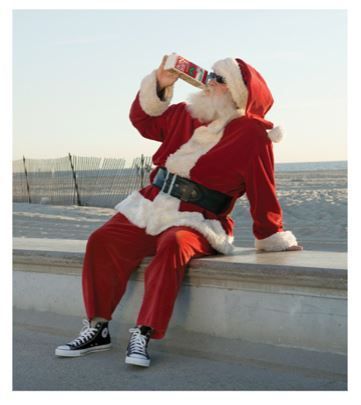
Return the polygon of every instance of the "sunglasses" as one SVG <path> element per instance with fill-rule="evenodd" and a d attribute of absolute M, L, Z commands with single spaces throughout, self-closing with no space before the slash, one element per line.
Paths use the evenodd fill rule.
<path fill-rule="evenodd" d="M 211 72 L 208 75 L 207 80 L 216 80 L 217 83 L 224 84 L 226 83 L 225 79 L 221 76 L 216 74 L 217 73 Z"/>

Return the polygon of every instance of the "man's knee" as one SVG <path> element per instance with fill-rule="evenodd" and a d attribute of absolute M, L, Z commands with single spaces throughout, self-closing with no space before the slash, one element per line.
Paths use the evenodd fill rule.
<path fill-rule="evenodd" d="M 100 227 L 91 233 L 87 241 L 87 249 L 90 249 L 101 245 L 104 244 L 105 240 L 107 239 L 108 233 L 104 227 Z"/>
<path fill-rule="evenodd" d="M 172 228 L 164 232 L 161 236 L 159 240 L 158 247 L 158 252 L 162 250 L 171 251 L 182 251 L 192 246 L 193 233 L 188 230 L 181 228 Z"/>

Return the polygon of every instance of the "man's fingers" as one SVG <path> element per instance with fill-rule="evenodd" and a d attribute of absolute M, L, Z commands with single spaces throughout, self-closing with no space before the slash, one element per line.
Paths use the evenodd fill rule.
<path fill-rule="evenodd" d="M 286 251 L 298 251 L 303 250 L 303 246 L 297 245 L 293 246 L 292 246 L 286 249 Z"/>
<path fill-rule="evenodd" d="M 162 70 L 163 68 L 164 70 L 164 66 L 168 57 L 168 55 L 164 55 L 160 66 Z"/>

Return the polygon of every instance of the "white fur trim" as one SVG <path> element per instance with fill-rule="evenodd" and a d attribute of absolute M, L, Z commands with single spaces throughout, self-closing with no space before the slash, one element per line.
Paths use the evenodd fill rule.
<path fill-rule="evenodd" d="M 284 131 L 282 127 L 281 126 L 277 126 L 272 129 L 268 131 L 268 136 L 272 141 L 273 142 L 277 143 L 281 141 L 283 139 L 284 135 Z"/>
<path fill-rule="evenodd" d="M 204 235 L 214 249 L 224 254 L 230 254 L 234 248 L 232 244 L 234 238 L 227 235 L 218 220 L 206 220 L 201 213 L 197 212 L 179 211 L 180 200 L 161 192 L 157 196 L 153 201 L 148 200 L 141 195 L 137 190 L 128 197 L 117 205 L 115 208 L 129 219 L 134 225 L 146 229 L 147 234 L 156 235 L 173 226 L 188 226 L 198 231 Z"/>
<path fill-rule="evenodd" d="M 223 129 L 227 122 L 227 121 L 216 120 L 207 126 L 202 126 L 196 129 L 189 141 L 184 144 L 174 153 L 169 155 L 165 164 L 165 167 L 172 173 L 174 173 L 183 177 L 190 178 L 190 170 L 193 168 L 200 157 L 205 154 L 219 142 L 223 134 Z"/>
<path fill-rule="evenodd" d="M 212 68 L 216 74 L 223 76 L 225 78 L 227 86 L 231 93 L 233 99 L 240 111 L 244 114 L 247 105 L 248 95 L 248 90 L 243 80 L 239 65 L 234 59 L 230 58 L 226 58 L 215 63 Z"/>
<path fill-rule="evenodd" d="M 260 250 L 271 251 L 282 251 L 294 245 L 297 245 L 297 241 L 296 238 L 291 231 L 281 231 L 283 232 L 278 232 L 264 239 L 258 240 L 257 238 L 255 241 L 255 248 Z"/>
<path fill-rule="evenodd" d="M 142 80 L 140 89 L 139 98 L 140 104 L 144 112 L 150 116 L 159 116 L 163 114 L 166 110 L 170 104 L 173 93 L 173 86 L 167 87 L 165 90 L 165 101 L 160 100 L 157 94 L 157 84 L 156 73 L 155 69 L 152 73 L 147 76 Z"/>

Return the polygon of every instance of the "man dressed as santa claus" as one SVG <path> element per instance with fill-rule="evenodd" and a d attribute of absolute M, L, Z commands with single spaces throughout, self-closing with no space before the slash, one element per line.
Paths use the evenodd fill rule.
<path fill-rule="evenodd" d="M 180 74 L 164 69 L 165 56 L 159 68 L 144 78 L 130 111 L 130 120 L 143 137 L 159 142 L 159 147 L 153 157 L 155 168 L 150 175 L 151 185 L 133 193 L 115 207 L 118 213 L 89 237 L 84 258 L 82 279 L 83 295 L 87 317 L 79 337 L 55 350 L 57 356 L 74 357 L 97 351 L 108 350 L 111 346 L 108 324 L 125 291 L 129 277 L 147 255 L 153 257 L 145 271 L 143 299 L 135 327 L 130 329 L 131 334 L 126 354 L 126 363 L 146 367 L 151 364 L 147 349 L 150 338 L 159 339 L 164 337 L 187 265 L 192 258 L 218 254 L 231 254 L 233 247 L 233 220 L 229 216 L 238 198 L 246 194 L 250 204 L 256 249 L 268 251 L 302 250 L 292 232 L 283 230 L 282 211 L 275 193 L 274 166 L 272 143 L 280 138 L 280 131 L 264 118 L 273 103 L 273 98 L 262 76 L 251 66 L 242 60 L 229 58 L 215 62 L 206 88 L 190 98 L 190 102 L 170 105 L 174 86 Z"/>

